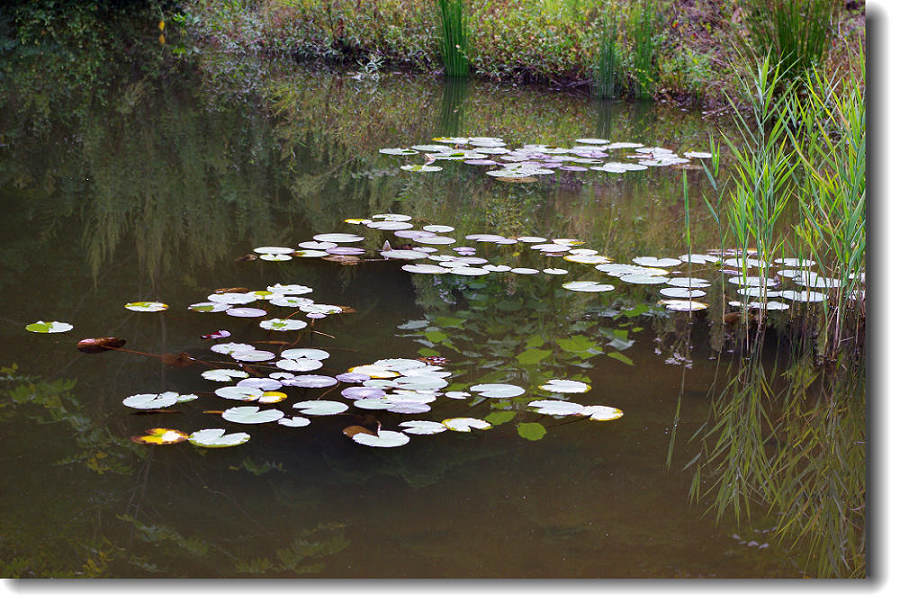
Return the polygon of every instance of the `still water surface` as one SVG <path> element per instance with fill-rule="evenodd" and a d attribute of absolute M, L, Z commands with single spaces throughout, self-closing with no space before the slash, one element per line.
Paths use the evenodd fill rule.
<path fill-rule="evenodd" d="M 686 253 L 683 184 L 688 185 L 694 252 L 718 245 L 719 235 L 702 202 L 703 171 L 660 168 L 620 175 L 595 172 L 560 174 L 530 183 L 493 182 L 480 167 L 445 161 L 440 173 L 408 173 L 397 169 L 406 160 L 379 154 L 379 148 L 428 143 L 435 136 L 500 136 L 512 144 L 572 145 L 578 137 L 597 137 L 686 150 L 705 150 L 718 129 L 698 115 L 651 105 L 593 102 L 574 96 L 384 74 L 380 79 L 272 67 L 262 82 L 253 76 L 254 63 L 227 70 L 216 63 L 119 83 L 65 119 L 55 114 L 37 126 L 34 106 L 20 101 L 6 119 L 7 146 L 2 149 L 3 325 L 0 335 L 2 449 L 0 571 L 3 576 L 318 577 L 803 577 L 806 552 L 772 536 L 763 512 L 739 524 L 688 498 L 694 470 L 683 468 L 700 450 L 690 436 L 708 418 L 711 387 L 735 354 L 721 322 L 722 284 L 714 269 L 692 266 L 693 274 L 718 279 L 709 293 L 710 310 L 695 314 L 667 313 L 657 305 L 659 287 L 619 283 L 586 266 L 539 255 L 522 243 L 508 248 L 463 240 L 470 233 L 573 238 L 621 263 L 643 255 L 671 257 Z M 85 337 L 118 336 L 133 350 L 221 361 L 201 335 L 225 328 L 233 341 L 282 340 L 331 352 L 319 374 L 333 375 L 384 358 L 446 357 L 456 390 L 491 381 L 521 385 L 527 395 L 511 400 L 438 398 L 430 414 L 409 416 L 352 409 L 341 416 L 314 417 L 308 428 L 230 424 L 208 411 L 239 405 L 212 395 L 219 385 L 199 377 L 206 366 L 171 367 L 153 356 L 121 353 L 80 354 L 74 343 Z M 294 246 L 322 232 L 360 232 L 370 258 L 387 242 L 403 243 L 391 234 L 343 222 L 385 212 L 408 214 L 421 224 L 451 224 L 458 240 L 496 263 L 569 269 L 566 275 L 417 276 L 400 270 L 401 260 L 343 263 L 297 258 L 287 262 L 234 261 L 262 245 Z M 187 311 L 220 286 L 261 290 L 276 283 L 309 285 L 317 302 L 353 307 L 354 312 L 326 317 L 300 334 L 265 332 L 251 319 Z M 512 407 L 517 417 L 490 430 L 413 438 L 404 448 L 378 449 L 357 445 L 340 432 L 374 414 L 387 429 L 404 420 L 477 416 Z M 245 430 L 252 440 L 237 448 L 201 450 L 187 444 L 141 447 L 128 439 L 152 427 Z M 541 416 L 525 409 L 528 401 L 551 397 L 620 408 L 624 418 L 606 423 Z M 129 394 L 170 391 L 200 395 L 174 413 L 140 414 L 121 405 Z M 548 395 L 537 388 L 549 378 L 589 381 L 593 390 L 579 395 Z M 615 291 L 599 294 L 567 291 L 559 285 L 578 278 L 617 283 Z M 75 330 L 57 335 L 33 335 L 22 327 L 38 319 L 71 322 Z M 135 300 L 165 301 L 166 313 L 132 313 L 122 305 Z M 540 422 L 548 431 L 539 442 L 518 437 L 517 422 Z M 280 409 L 324 393 L 290 387 Z M 521 359 L 528 348 L 546 351 L 536 363 Z M 292 310 L 259 304 L 281 318 Z"/>

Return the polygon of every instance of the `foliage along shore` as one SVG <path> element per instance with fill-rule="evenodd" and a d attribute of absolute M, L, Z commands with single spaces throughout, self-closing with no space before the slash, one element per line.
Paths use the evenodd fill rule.
<path fill-rule="evenodd" d="M 642 2 L 562 0 L 489 0 L 466 3 L 467 32 L 465 53 L 471 76 L 499 82 L 546 85 L 554 89 L 576 90 L 610 98 L 644 98 L 698 108 L 728 110 L 727 96 L 734 98 L 751 62 L 746 57 L 754 51 L 752 36 L 760 18 L 752 13 L 773 0 L 670 0 L 666 2 Z M 189 0 L 176 20 L 190 32 L 194 51 L 212 49 L 234 54 L 257 53 L 346 65 L 370 73 L 389 67 L 443 75 L 441 3 L 433 0 L 265 0 Z M 856 58 L 864 44 L 864 8 L 859 2 L 833 4 L 834 11 L 822 68 L 860 82 Z"/>

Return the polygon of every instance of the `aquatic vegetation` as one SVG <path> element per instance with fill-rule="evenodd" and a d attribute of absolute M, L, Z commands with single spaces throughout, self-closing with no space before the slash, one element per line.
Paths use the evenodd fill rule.
<path fill-rule="evenodd" d="M 469 60 L 467 54 L 469 50 L 468 10 L 464 0 L 438 0 L 438 6 L 440 14 L 441 28 L 440 52 L 447 75 L 453 77 L 464 77 L 468 75 L 469 69 Z"/>
<path fill-rule="evenodd" d="M 67 332 L 75 328 L 72 324 L 54 321 L 36 321 L 25 326 L 25 329 L 30 332 L 43 333 L 54 333 Z"/>
<path fill-rule="evenodd" d="M 141 435 L 130 437 L 133 442 L 147 445 L 170 445 L 179 443 L 188 439 L 188 434 L 175 429 L 163 428 L 153 428 L 147 430 L 145 435 Z"/>

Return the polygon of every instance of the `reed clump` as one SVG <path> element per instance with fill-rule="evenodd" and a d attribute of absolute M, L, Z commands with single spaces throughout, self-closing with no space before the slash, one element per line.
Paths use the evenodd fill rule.
<path fill-rule="evenodd" d="M 463 0 L 437 0 L 440 14 L 441 30 L 440 51 L 446 74 L 451 77 L 467 77 L 469 72 L 468 49 L 468 14 Z"/>

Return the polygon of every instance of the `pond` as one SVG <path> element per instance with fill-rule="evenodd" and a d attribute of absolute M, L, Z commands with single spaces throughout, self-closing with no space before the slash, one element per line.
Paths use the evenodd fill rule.
<path fill-rule="evenodd" d="M 822 575 L 818 559 L 861 537 L 864 522 L 858 508 L 811 539 L 784 538 L 758 498 L 721 512 L 714 507 L 725 459 L 768 462 L 769 435 L 815 419 L 853 453 L 827 471 L 791 475 L 819 490 L 838 485 L 851 500 L 865 494 L 864 374 L 834 381 L 819 376 L 776 329 L 756 353 L 748 354 L 733 326 L 721 319 L 739 287 L 714 259 L 679 260 L 721 247 L 721 235 L 702 198 L 711 194 L 701 158 L 669 163 L 665 152 L 707 151 L 720 126 L 697 114 L 650 104 L 602 103 L 564 93 L 435 80 L 401 73 L 334 72 L 288 64 L 206 57 L 122 75 L 86 94 L 75 77 L 37 91 L 23 72 L 6 100 L 0 181 L 4 210 L 1 285 L 3 295 L 0 506 L 0 574 L 5 577 L 220 577 L 421 578 L 797 577 Z M 472 137 L 498 138 L 511 149 L 524 147 L 551 172 L 487 175 L 494 167 L 442 156 L 438 148 L 397 156 L 380 150 L 439 144 L 475 153 Z M 237 446 L 142 445 L 132 440 L 155 428 L 247 434 Z M 575 150 L 611 142 L 636 142 L 658 162 L 641 171 L 556 170 L 554 154 L 589 160 L 569 166 L 599 166 L 591 152 L 634 165 L 645 159 L 631 147 Z M 691 312 L 662 306 L 660 288 L 685 288 L 684 279 L 707 279 Z M 779 414 L 778 428 L 757 421 L 783 386 L 795 398 L 795 422 Z M 125 346 L 102 353 L 80 353 L 75 343 L 92 337 L 121 337 Z M 429 421 L 433 435 L 376 436 L 413 420 Z M 66 333 L 28 333 L 24 325 L 42 320 L 72 324 Z M 197 397 L 173 404 L 131 396 L 170 391 Z M 228 343 L 242 343 L 272 354 L 230 357 Z M 164 312 L 130 311 L 126 303 L 166 303 Z M 839 400 L 840 413 L 819 411 L 818 399 Z M 222 412 L 237 405 L 255 408 L 231 421 Z M 271 411 L 295 421 L 250 423 Z M 343 403 L 323 409 L 295 403 L 322 399 Z M 447 418 L 478 418 L 470 432 Z M 250 391 L 223 391 L 248 376 Z M 441 171 L 406 171 L 402 166 L 427 164 Z M 222 367 L 244 372 L 236 377 L 208 373 Z M 820 458 L 796 455 L 806 471 Z"/>

